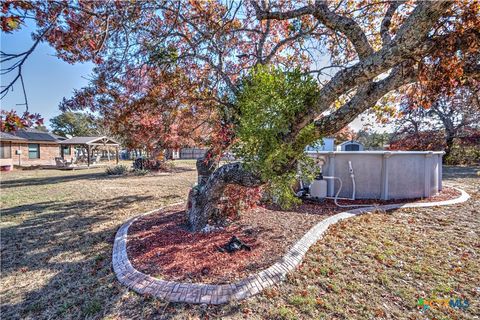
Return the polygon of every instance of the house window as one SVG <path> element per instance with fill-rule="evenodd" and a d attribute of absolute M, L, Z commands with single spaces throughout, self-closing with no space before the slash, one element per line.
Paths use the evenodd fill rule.
<path fill-rule="evenodd" d="M 28 148 L 29 159 L 39 159 L 40 157 L 40 145 L 38 144 L 30 144 L 29 143 Z"/>
<path fill-rule="evenodd" d="M 357 144 L 347 144 L 345 147 L 345 151 L 359 151 L 359 145 Z"/>
<path fill-rule="evenodd" d="M 11 158 L 11 143 L 9 142 L 0 142 L 0 159 L 7 159 Z"/>

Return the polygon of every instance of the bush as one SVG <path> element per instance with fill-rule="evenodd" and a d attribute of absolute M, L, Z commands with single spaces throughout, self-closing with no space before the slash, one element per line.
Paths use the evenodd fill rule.
<path fill-rule="evenodd" d="M 139 176 L 143 176 L 147 175 L 150 171 L 149 170 L 141 169 L 135 169 L 134 172 L 135 175 Z"/>
<path fill-rule="evenodd" d="M 307 157 L 304 151 L 305 147 L 318 140 L 313 125 L 306 126 L 298 133 L 293 141 L 286 138 L 292 130 L 291 126 L 299 116 L 302 116 L 318 97 L 318 84 L 312 77 L 306 76 L 298 69 L 287 72 L 281 69 L 259 66 L 253 70 L 243 81 L 236 102 L 241 118 L 237 127 L 237 142 L 233 147 L 234 154 L 242 159 L 246 168 L 260 175 L 263 181 L 269 181 L 267 187 L 278 199 L 278 203 L 283 207 L 287 208 L 299 202 L 292 191 L 291 185 L 296 181 L 297 168 L 293 163 L 305 161 Z"/>
<path fill-rule="evenodd" d="M 173 164 L 169 162 L 160 160 L 147 159 L 143 158 L 138 158 L 134 161 L 133 166 L 135 171 L 143 170 L 150 171 L 160 171 L 167 172 L 172 170 L 173 168 Z"/>
<path fill-rule="evenodd" d="M 444 163 L 448 165 L 478 165 L 480 162 L 480 148 L 476 146 L 463 145 L 459 143 L 453 145 L 450 155 L 447 157 L 445 157 Z"/>
<path fill-rule="evenodd" d="M 106 173 L 109 175 L 123 175 L 127 173 L 128 171 L 128 167 L 124 165 L 117 165 L 115 166 L 106 168 Z"/>
<path fill-rule="evenodd" d="M 445 157 L 445 163 L 451 165 L 478 165 L 480 162 L 480 148 L 478 147 L 480 144 L 480 130 L 476 129 L 466 129 L 458 137 L 454 139 L 452 148 L 448 157 Z"/>

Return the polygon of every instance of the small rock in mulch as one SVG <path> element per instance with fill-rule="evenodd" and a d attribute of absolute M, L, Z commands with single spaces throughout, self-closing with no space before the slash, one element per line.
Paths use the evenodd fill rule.
<path fill-rule="evenodd" d="M 214 226 L 207 224 L 201 231 L 201 232 L 206 233 L 212 232 L 218 230 L 222 229 L 222 227 Z"/>
<path fill-rule="evenodd" d="M 233 236 L 228 243 L 223 246 L 224 247 L 219 247 L 219 251 L 222 252 L 233 253 L 237 251 L 244 250 L 251 251 L 251 247 L 246 244 L 235 236 Z"/>

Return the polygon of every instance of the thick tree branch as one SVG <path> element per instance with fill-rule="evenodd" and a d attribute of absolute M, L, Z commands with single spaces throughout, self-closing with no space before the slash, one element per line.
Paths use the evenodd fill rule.
<path fill-rule="evenodd" d="M 215 212 L 217 204 L 222 196 L 224 190 L 228 184 L 234 184 L 249 187 L 255 187 L 265 183 L 257 176 L 244 168 L 242 163 L 238 162 L 234 162 L 223 165 L 210 174 L 206 182 L 200 184 L 192 190 L 189 196 L 189 209 L 187 215 L 190 227 L 192 231 L 200 231 L 207 223 L 212 213 Z"/>
<path fill-rule="evenodd" d="M 229 163 L 222 166 L 214 172 L 209 178 L 204 187 L 207 189 L 215 190 L 218 186 L 218 184 L 234 184 L 249 187 L 259 186 L 257 185 L 262 182 L 260 178 L 256 175 L 247 170 L 243 167 L 242 163 L 238 162 L 232 162 L 234 163 Z"/>
<path fill-rule="evenodd" d="M 294 141 L 300 131 L 334 103 L 336 99 L 347 92 L 356 88 L 358 92 L 367 92 L 373 89 L 372 84 L 368 85 L 363 84 L 370 83 L 373 79 L 381 74 L 410 59 L 415 58 L 426 53 L 430 49 L 432 44 L 422 46 L 429 32 L 438 20 L 441 15 L 453 4 L 449 2 L 421 2 L 403 24 L 400 28 L 395 39 L 378 51 L 369 55 L 353 66 L 340 71 L 321 89 L 315 104 L 310 107 L 306 113 L 298 117 L 297 122 L 292 126 L 292 130 L 286 138 L 286 141 Z M 309 7 L 287 12 L 283 14 L 275 13 L 271 15 L 260 10 L 257 4 L 257 14 L 264 18 L 282 18 L 286 19 L 310 12 Z"/>
<path fill-rule="evenodd" d="M 313 14 L 315 10 L 314 6 L 310 5 L 305 6 L 297 9 L 287 11 L 273 12 L 269 12 L 262 9 L 258 3 L 254 0 L 252 0 L 251 3 L 255 10 L 256 14 L 258 20 L 274 19 L 275 20 L 284 20 L 296 18 L 305 15 L 309 14 Z"/>
<path fill-rule="evenodd" d="M 323 1 L 317 1 L 315 4 L 315 9 L 314 16 L 327 27 L 335 31 L 339 31 L 345 35 L 353 45 L 360 59 L 363 60 L 374 52 L 365 34 L 359 25 L 351 18 L 340 15 L 330 11 L 327 4 Z"/>
<path fill-rule="evenodd" d="M 319 137 L 327 135 L 331 135 L 339 131 L 344 127 L 353 121 L 356 117 L 376 104 L 378 100 L 384 96 L 389 92 L 409 83 L 416 81 L 416 74 L 412 68 L 406 70 L 401 67 L 398 67 L 391 71 L 393 73 L 386 78 L 377 82 L 371 82 L 367 85 L 362 86 L 352 98 L 344 105 L 334 112 L 314 122 L 316 131 Z"/>
<path fill-rule="evenodd" d="M 409 59 L 414 58 L 428 51 L 431 47 L 421 45 L 424 41 L 428 33 L 435 24 L 440 16 L 451 6 L 451 2 L 422 2 L 415 9 L 399 30 L 395 39 L 388 45 L 351 67 L 338 72 L 320 91 L 316 102 L 305 114 L 298 118 L 297 122 L 288 137 L 293 140 L 297 135 L 300 130 L 310 123 L 319 115 L 330 107 L 338 97 L 355 88 L 362 84 L 367 83 L 381 74 Z"/>
<path fill-rule="evenodd" d="M 323 24 L 334 31 L 338 31 L 344 34 L 354 46 L 358 56 L 362 59 L 373 53 L 373 49 L 369 43 L 365 34 L 359 25 L 351 18 L 340 15 L 333 12 L 329 9 L 327 4 L 323 1 L 316 1 L 314 5 L 309 5 L 298 9 L 282 12 L 274 12 L 263 10 L 255 1 L 251 1 L 256 13 L 258 20 L 286 20 L 296 18 L 305 15 L 312 15 L 316 18 Z"/>
<path fill-rule="evenodd" d="M 389 33 L 389 29 L 391 24 L 391 20 L 394 14 L 398 7 L 404 3 L 406 1 L 392 1 L 390 4 L 382 21 L 381 24 L 380 32 L 383 44 L 384 45 L 388 45 L 391 41 L 391 37 Z"/>

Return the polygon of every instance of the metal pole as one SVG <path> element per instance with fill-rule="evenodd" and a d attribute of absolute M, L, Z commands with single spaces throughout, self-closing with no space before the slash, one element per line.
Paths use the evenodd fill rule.
<path fill-rule="evenodd" d="M 88 145 L 87 145 L 87 165 L 89 168 L 91 160 L 90 150 L 90 146 Z"/>

